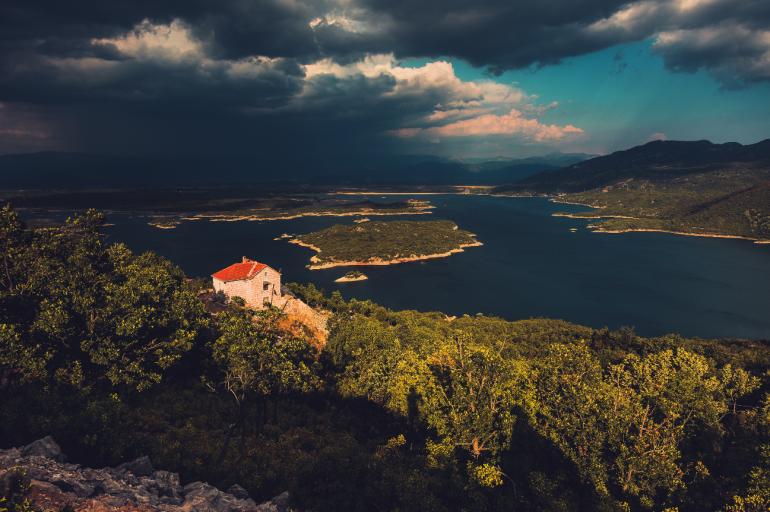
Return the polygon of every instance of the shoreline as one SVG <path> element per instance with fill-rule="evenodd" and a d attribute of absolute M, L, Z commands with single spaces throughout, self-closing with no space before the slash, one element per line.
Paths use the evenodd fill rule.
<path fill-rule="evenodd" d="M 368 276 L 362 274 L 362 275 L 355 277 L 350 277 L 344 276 L 344 275 L 339 278 L 335 279 L 334 282 L 339 283 L 356 282 L 361 281 L 368 280 Z"/>
<path fill-rule="evenodd" d="M 148 225 L 157 229 L 167 230 L 174 229 L 179 226 L 179 222 L 166 223 L 160 222 L 148 222 Z"/>
<path fill-rule="evenodd" d="M 448 185 L 449 189 L 444 191 L 416 191 L 412 192 L 402 191 L 394 191 L 356 190 L 347 190 L 328 192 L 327 195 L 381 195 L 385 196 L 390 195 L 480 195 L 492 195 L 491 191 L 495 187 L 490 185 Z M 485 191 L 483 192 L 472 192 L 474 191 Z"/>
<path fill-rule="evenodd" d="M 416 204 L 413 210 L 405 211 L 365 210 L 342 212 L 336 212 L 325 210 L 314 212 L 305 212 L 283 215 L 266 216 L 262 217 L 255 214 L 247 214 L 241 215 L 222 213 L 182 213 L 158 215 L 155 211 L 139 210 L 117 210 L 107 209 L 101 210 L 107 215 L 127 215 L 150 219 L 145 223 L 151 227 L 163 230 L 175 229 L 185 222 L 203 221 L 214 222 L 267 221 L 293 220 L 305 217 L 336 217 L 421 215 L 432 214 L 435 207 L 428 201 L 415 200 Z M 21 207 L 19 211 L 33 211 L 40 210 L 46 213 L 55 214 L 70 214 L 85 211 L 85 208 L 35 208 Z M 167 220 L 156 220 L 159 215 Z"/>
<path fill-rule="evenodd" d="M 607 206 L 597 206 L 586 203 L 575 202 L 573 201 L 560 200 L 558 196 L 550 196 L 546 195 L 542 197 L 547 197 L 549 201 L 554 203 L 589 207 L 595 209 L 603 209 Z"/>
<path fill-rule="evenodd" d="M 441 253 L 436 253 L 424 255 L 414 255 L 386 260 L 379 258 L 374 258 L 363 261 L 336 261 L 323 263 L 319 263 L 319 259 L 316 254 L 310 258 L 310 265 L 306 266 L 310 270 L 320 270 L 337 267 L 346 266 L 383 266 L 448 257 L 454 254 L 465 252 L 465 248 L 472 247 L 483 246 L 483 242 L 477 241 L 472 243 L 462 244 L 457 248 Z M 303 242 L 297 239 L 291 239 L 289 243 L 308 248 L 318 253 L 322 252 L 319 248 L 311 244 Z"/>
<path fill-rule="evenodd" d="M 641 220 L 637 217 L 628 216 L 622 215 L 610 215 L 612 214 L 604 215 L 582 215 L 579 213 L 557 212 L 550 215 L 553 217 L 558 217 L 574 219 L 588 219 L 592 220 L 597 219 L 618 218 L 622 219 Z"/>
<path fill-rule="evenodd" d="M 619 230 L 615 230 L 601 229 L 600 227 L 592 228 L 588 227 L 593 233 L 618 234 L 640 232 L 649 232 L 670 234 L 682 236 L 686 236 L 708 238 L 713 238 L 736 239 L 751 241 L 756 244 L 762 245 L 765 244 L 770 244 L 770 239 L 761 239 L 738 235 L 732 235 L 709 233 L 696 233 L 649 228 L 631 228 Z"/>
<path fill-rule="evenodd" d="M 597 233 L 616 234 L 646 232 L 663 233 L 684 236 L 707 238 L 713 238 L 736 239 L 750 241 L 759 245 L 765 245 L 770 244 L 770 239 L 763 239 L 740 235 L 735 235 L 712 233 L 703 233 L 650 228 L 605 229 L 601 227 L 601 224 L 590 224 L 586 227 L 592 232 Z M 643 218 L 621 215 L 608 214 L 604 215 L 599 214 L 591 215 L 590 212 L 584 212 L 590 215 L 582 215 L 579 213 L 557 212 L 550 215 L 554 217 L 591 220 L 618 218 L 618 219 L 643 220 Z M 549 199 L 553 203 L 565 204 L 589 207 L 598 210 L 606 208 L 606 206 L 595 206 L 590 204 L 565 201 L 561 201 L 554 197 Z"/>
<path fill-rule="evenodd" d="M 450 195 L 459 194 L 456 192 L 385 192 L 365 191 L 357 192 L 347 191 L 342 192 L 330 192 L 326 195 Z"/>
<path fill-rule="evenodd" d="M 200 214 L 193 217 L 197 220 L 207 220 L 210 222 L 227 222 L 250 221 L 269 221 L 292 220 L 305 217 L 339 217 L 362 216 L 387 216 L 432 214 L 433 206 L 413 210 L 411 211 L 385 212 L 375 211 L 363 211 L 338 213 L 326 212 L 312 212 L 295 214 L 283 216 L 259 217 L 252 215 L 235 216 L 213 215 Z"/>
<path fill-rule="evenodd" d="M 224 214 L 183 214 L 175 219 L 174 225 L 147 221 L 147 225 L 156 229 L 168 230 L 177 228 L 183 222 L 206 220 L 210 222 L 269 221 L 290 220 L 306 217 L 336 217 L 420 215 L 431 214 L 435 206 L 429 204 L 417 208 L 413 211 L 402 211 L 392 212 L 378 211 L 332 212 L 328 211 L 314 212 L 305 212 L 283 216 L 259 217 L 252 215 L 235 216 Z M 553 203 L 588 207 L 597 210 L 605 209 L 606 207 L 564 200 L 557 196 L 534 194 L 516 194 L 484 193 L 470 194 L 459 192 L 403 192 L 345 191 L 326 194 L 355 195 L 472 195 L 511 198 L 544 198 Z M 686 236 L 709 238 L 728 238 L 746 240 L 761 245 L 770 245 L 770 240 L 746 236 L 711 233 L 704 233 L 647 228 L 631 228 L 619 230 L 604 229 L 597 225 L 593 228 L 589 223 L 588 228 L 591 232 L 614 234 L 641 232 L 655 232 Z M 582 213 L 556 212 L 550 216 L 582 220 L 593 220 L 617 218 L 621 219 L 642 220 L 643 218 L 622 215 Z M 83 209 L 43 208 L 46 213 L 69 213 Z M 105 214 L 128 214 L 133 213 L 129 211 L 106 209 Z M 147 212 L 132 212 L 140 216 L 149 216 Z M 383 263 L 369 263 L 355 262 L 359 265 L 374 265 Z M 34 208 L 19 208 L 20 211 L 30 211 Z"/>

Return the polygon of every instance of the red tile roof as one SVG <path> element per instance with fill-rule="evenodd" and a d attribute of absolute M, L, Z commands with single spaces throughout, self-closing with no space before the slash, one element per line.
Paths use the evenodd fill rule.
<path fill-rule="evenodd" d="M 212 277 L 225 282 L 230 281 L 242 280 L 249 279 L 268 266 L 269 265 L 252 260 L 250 260 L 244 257 L 242 262 L 231 265 L 213 274 Z"/>

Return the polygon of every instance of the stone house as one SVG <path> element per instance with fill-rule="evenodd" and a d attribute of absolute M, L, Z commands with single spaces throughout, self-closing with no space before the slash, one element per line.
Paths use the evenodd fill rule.
<path fill-rule="evenodd" d="M 282 298 L 281 287 L 281 275 L 278 271 L 263 263 L 243 257 L 241 262 L 233 264 L 211 275 L 215 292 L 222 291 L 228 298 L 241 297 L 251 308 L 262 309 L 269 304 L 279 306 Z"/>

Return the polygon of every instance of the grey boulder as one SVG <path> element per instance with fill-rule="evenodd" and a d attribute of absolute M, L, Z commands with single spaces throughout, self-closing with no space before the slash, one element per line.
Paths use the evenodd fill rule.
<path fill-rule="evenodd" d="M 33 456 L 40 456 L 52 459 L 61 462 L 65 462 L 66 458 L 61 449 L 51 436 L 47 436 L 20 448 L 21 455 L 26 457 Z"/>

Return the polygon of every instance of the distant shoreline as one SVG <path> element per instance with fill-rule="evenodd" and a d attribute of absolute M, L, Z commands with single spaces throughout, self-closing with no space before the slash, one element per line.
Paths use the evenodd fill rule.
<path fill-rule="evenodd" d="M 327 193 L 330 195 L 449 195 L 458 194 L 458 192 L 449 192 L 451 191 L 443 192 L 387 192 L 365 191 L 356 192 L 350 191 L 338 191 Z"/>
<path fill-rule="evenodd" d="M 671 234 L 685 236 L 708 238 L 714 238 L 737 239 L 751 241 L 757 244 L 770 244 L 770 240 L 766 239 L 761 239 L 737 235 L 732 235 L 709 233 L 698 233 L 649 228 L 632 228 L 617 230 L 603 229 L 600 227 L 596 227 L 589 230 L 595 233 L 616 234 L 639 232 L 651 232 Z"/>
<path fill-rule="evenodd" d="M 549 201 L 554 203 L 572 205 L 589 207 L 595 209 L 602 209 L 606 206 L 595 206 L 590 204 L 570 201 L 562 200 L 559 199 L 559 196 L 544 196 L 548 197 Z"/>
<path fill-rule="evenodd" d="M 210 215 L 200 214 L 193 217 L 196 219 L 207 220 L 211 222 L 261 221 L 291 220 L 304 217 L 339 217 L 362 216 L 387 216 L 432 214 L 430 210 L 435 207 L 431 206 L 416 209 L 412 211 L 387 212 L 383 211 L 363 211 L 335 213 L 329 212 L 313 212 L 301 213 L 284 216 L 262 217 L 250 215 L 229 217 L 222 215 Z"/>
<path fill-rule="evenodd" d="M 694 237 L 736 239 L 751 241 L 756 244 L 770 244 L 770 239 L 757 238 L 740 235 L 734 235 L 714 233 L 702 233 L 686 231 L 680 231 L 652 228 L 638 228 L 610 229 L 602 228 L 601 225 L 593 224 L 589 224 L 588 229 L 592 232 L 596 233 L 617 234 L 641 232 L 652 232 Z M 595 220 L 616 218 L 620 219 L 643 220 L 643 218 L 630 216 L 610 214 L 582 215 L 578 213 L 557 212 L 552 214 L 553 217 L 558 217 L 576 219 Z M 556 198 L 551 198 L 551 201 L 555 203 L 575 205 L 588 207 L 599 210 L 606 208 L 605 206 L 596 206 L 584 203 L 561 201 Z"/>
<path fill-rule="evenodd" d="M 550 215 L 553 217 L 559 217 L 575 219 L 587 219 L 591 220 L 595 219 L 612 218 L 630 219 L 635 220 L 639 220 L 639 218 L 630 216 L 620 215 L 585 215 L 561 212 L 557 212 Z"/>
<path fill-rule="evenodd" d="M 340 212 L 323 211 L 317 212 L 304 212 L 280 216 L 237 215 L 219 214 L 196 214 L 183 217 L 179 217 L 174 227 L 165 223 L 162 228 L 158 221 L 148 222 L 148 225 L 161 229 L 172 229 L 182 222 L 205 220 L 209 222 L 235 222 L 248 221 L 250 222 L 292 220 L 307 217 L 349 217 L 360 216 L 364 217 L 373 216 L 423 215 L 432 214 L 433 205 L 414 206 L 414 210 L 408 211 L 361 210 L 360 211 Z"/>
<path fill-rule="evenodd" d="M 397 196 L 407 195 L 495 195 L 490 192 L 495 187 L 488 185 L 445 185 L 449 188 L 446 190 L 429 190 L 411 191 L 380 191 L 363 189 L 361 190 L 341 190 L 330 192 L 327 195 L 368 195 L 372 196 L 377 195 L 399 195 Z M 482 192 L 470 192 L 472 191 L 484 191 Z"/>
<path fill-rule="evenodd" d="M 316 254 L 310 258 L 311 263 L 307 268 L 311 270 L 320 270 L 337 267 L 346 266 L 384 266 L 417 261 L 449 257 L 454 254 L 465 252 L 464 249 L 470 247 L 482 246 L 483 242 L 477 241 L 476 242 L 463 244 L 456 248 L 442 253 L 438 253 L 422 255 L 413 255 L 406 257 L 395 258 L 387 260 L 379 258 L 373 258 L 363 261 L 336 261 L 324 263 L 317 263 L 320 261 Z M 322 252 L 320 248 L 297 239 L 293 239 L 288 241 L 290 243 L 310 249 L 318 253 Z"/>

